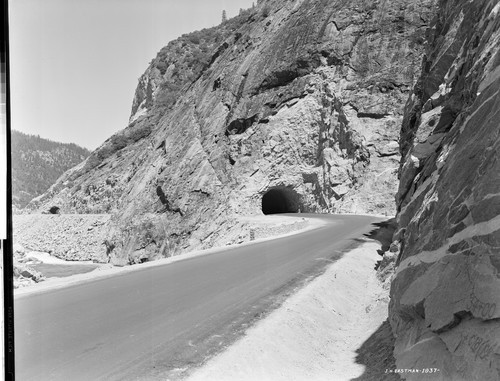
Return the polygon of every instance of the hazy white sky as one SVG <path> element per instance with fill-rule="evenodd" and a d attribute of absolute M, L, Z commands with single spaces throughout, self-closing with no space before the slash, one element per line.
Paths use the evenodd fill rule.
<path fill-rule="evenodd" d="M 105 139 L 126 126 L 130 115 L 133 96 L 138 80 L 158 51 L 171 40 L 185 33 L 220 24 L 222 10 L 226 10 L 228 17 L 236 16 L 240 8 L 249 8 L 254 0 L 14 0 L 9 2 L 12 128 L 27 133 L 62 142 L 73 142 L 91 149 L 97 148 Z"/>

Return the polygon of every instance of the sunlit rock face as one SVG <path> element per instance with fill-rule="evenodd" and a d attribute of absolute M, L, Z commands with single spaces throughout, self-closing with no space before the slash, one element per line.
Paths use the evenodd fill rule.
<path fill-rule="evenodd" d="M 500 380 L 500 113 L 500 2 L 487 0 L 459 1 L 439 1 L 439 13 L 428 33 L 428 45 L 423 63 L 423 71 L 406 106 L 401 138 L 402 162 L 397 200 L 399 230 L 395 236 L 401 247 L 396 274 L 391 290 L 390 321 L 397 339 L 395 352 L 398 368 L 438 368 L 438 380 Z M 405 374 L 407 379 L 422 380 L 422 374 Z"/>
<path fill-rule="evenodd" d="M 83 163 L 66 174 L 45 194 L 30 204 L 31 210 L 43 210 L 56 205 L 62 213 L 112 213 L 107 244 L 111 262 L 132 264 L 136 257 L 147 258 L 170 255 L 175 251 L 214 246 L 234 226 L 234 215 L 281 211 L 369 213 L 393 215 L 400 154 L 398 144 L 404 105 L 420 72 L 425 32 L 435 10 L 432 0 L 361 1 L 282 0 L 266 1 L 215 28 L 184 36 L 163 48 L 140 79 L 134 99 L 129 126 L 108 140 Z M 269 207 L 263 196 L 273 189 L 287 189 L 271 199 L 285 207 Z"/>

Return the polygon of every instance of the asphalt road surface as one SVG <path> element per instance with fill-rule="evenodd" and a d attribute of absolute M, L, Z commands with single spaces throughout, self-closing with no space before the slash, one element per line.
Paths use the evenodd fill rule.
<path fill-rule="evenodd" d="M 327 265 L 341 257 L 343 251 L 357 244 L 356 239 L 375 228 L 372 223 L 382 221 L 378 218 L 363 216 L 303 215 L 308 217 L 327 219 L 330 224 L 303 233 L 192 258 L 38 294 L 15 298 L 15 336 L 16 380 L 162 380 L 182 378 L 193 368 L 237 339 L 247 327 L 276 307 L 295 289 L 324 271 Z"/>

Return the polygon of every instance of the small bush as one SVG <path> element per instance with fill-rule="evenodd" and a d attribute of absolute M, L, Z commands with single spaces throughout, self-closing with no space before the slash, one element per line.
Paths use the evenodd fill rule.
<path fill-rule="evenodd" d="M 262 16 L 265 18 L 269 16 L 270 15 L 271 9 L 270 5 L 267 4 L 263 7 L 262 12 Z"/>
<path fill-rule="evenodd" d="M 113 136 L 112 135 L 111 142 L 110 153 L 113 153 L 126 147 L 128 142 L 128 139 L 123 135 L 118 134 Z"/>
<path fill-rule="evenodd" d="M 150 135 L 152 131 L 152 127 L 150 125 L 147 125 L 136 128 L 130 133 L 128 138 L 129 142 L 136 142 Z"/>
<path fill-rule="evenodd" d="M 200 44 L 200 39 L 199 35 L 195 34 L 191 34 L 187 37 L 190 42 L 197 45 Z"/>

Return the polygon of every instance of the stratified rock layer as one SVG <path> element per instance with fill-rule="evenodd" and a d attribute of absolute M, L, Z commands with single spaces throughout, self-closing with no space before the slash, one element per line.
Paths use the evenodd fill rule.
<path fill-rule="evenodd" d="M 439 14 L 428 33 L 428 45 L 421 76 L 407 105 L 402 131 L 401 146 L 403 157 L 400 176 L 401 180 L 397 196 L 399 230 L 395 235 L 401 249 L 391 290 L 390 321 L 397 338 L 395 352 L 398 368 L 407 369 L 437 368 L 440 372 L 427 375 L 412 373 L 403 374 L 409 380 L 500 380 L 500 118 L 500 2 L 484 0 L 461 1 L 455 0 L 441 0 Z"/>
<path fill-rule="evenodd" d="M 282 0 L 267 1 L 216 28 L 181 37 L 162 50 L 141 78 L 135 96 L 129 126 L 107 141 L 82 164 L 69 172 L 43 196 L 31 203 L 30 208 L 41 211 L 56 205 L 64 213 L 113 213 L 107 242 L 112 262 L 134 262 L 135 258 L 211 246 L 234 225 L 233 215 L 251 215 L 274 212 L 334 212 L 394 214 L 393 198 L 396 191 L 399 160 L 398 139 L 404 104 L 419 73 L 425 30 L 434 11 L 432 0 L 420 1 L 418 5 L 409 0 L 381 1 L 361 1 Z M 281 207 L 267 209 L 263 204 L 264 196 L 272 197 L 272 203 Z"/>

